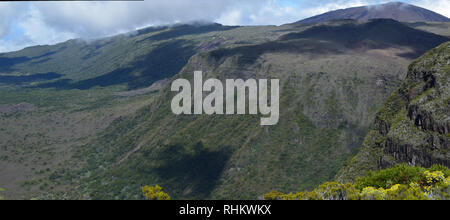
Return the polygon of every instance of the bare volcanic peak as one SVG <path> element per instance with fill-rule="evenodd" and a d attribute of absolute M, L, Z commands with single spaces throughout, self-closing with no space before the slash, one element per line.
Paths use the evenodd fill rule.
<path fill-rule="evenodd" d="M 384 18 L 393 19 L 402 22 L 450 22 L 450 19 L 444 16 L 429 10 L 419 7 L 412 5 L 399 2 L 393 2 L 379 5 L 364 6 L 338 10 L 329 12 L 299 21 L 298 23 L 319 23 L 334 20 L 350 19 L 359 20 L 364 20 L 362 21 L 373 19 Z"/>

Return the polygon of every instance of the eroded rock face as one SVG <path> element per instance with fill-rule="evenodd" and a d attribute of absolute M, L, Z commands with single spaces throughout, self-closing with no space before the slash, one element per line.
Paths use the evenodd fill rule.
<path fill-rule="evenodd" d="M 374 123 L 373 129 L 366 138 L 362 151 L 352 160 L 348 166 L 341 170 L 337 177 L 338 181 L 348 181 L 373 169 L 382 169 L 401 163 L 406 163 L 410 165 L 429 167 L 436 163 L 450 167 L 450 137 L 449 133 L 450 127 L 450 41 L 429 52 L 411 64 L 406 80 L 400 88 L 392 94 L 385 105 L 379 112 Z"/>
<path fill-rule="evenodd" d="M 429 130 L 434 132 L 438 132 L 440 134 L 448 134 L 450 129 L 450 125 L 449 120 L 436 120 L 433 116 L 432 112 L 430 112 L 420 106 L 415 104 L 411 104 L 408 108 L 408 116 L 410 119 L 414 121 L 415 125 L 421 128 L 421 130 Z"/>

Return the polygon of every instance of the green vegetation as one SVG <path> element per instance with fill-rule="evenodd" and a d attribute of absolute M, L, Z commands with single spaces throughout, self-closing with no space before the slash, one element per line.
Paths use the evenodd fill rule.
<path fill-rule="evenodd" d="M 364 175 L 371 169 L 386 168 L 401 163 L 407 163 L 430 168 L 434 164 L 439 164 L 449 167 L 450 163 L 448 147 L 450 143 L 449 128 L 449 114 L 450 102 L 448 102 L 450 95 L 449 79 L 450 75 L 449 67 L 450 51 L 450 41 L 429 51 L 411 64 L 405 81 L 387 100 L 385 104 L 380 110 L 376 117 L 373 130 L 369 132 L 364 142 L 364 146 L 358 154 L 340 172 L 337 178 L 341 181 L 351 181 L 360 175 Z"/>
<path fill-rule="evenodd" d="M 366 176 L 358 178 L 355 182 L 355 186 L 359 189 L 362 189 L 367 187 L 384 188 L 389 188 L 397 184 L 408 185 L 411 183 L 421 183 L 423 186 L 426 182 L 428 172 L 440 172 L 448 178 L 450 175 L 450 170 L 444 166 L 436 165 L 428 169 L 420 167 L 413 167 L 401 164 L 392 168 L 376 171 L 372 171 Z"/>
<path fill-rule="evenodd" d="M 151 103 L 155 94 L 146 94 L 133 97 L 120 97 L 113 94 L 121 88 L 110 87 L 87 90 L 64 90 L 60 91 L 53 89 L 0 88 L 1 99 L 0 104 L 0 122 L 2 126 L 0 130 L 0 163 L 5 164 L 2 168 L 2 172 L 5 177 L 16 176 L 14 184 L 4 180 L 8 178 L 0 178 L 1 184 L 8 187 L 12 198 L 22 198 L 26 199 L 35 198 L 47 199 L 62 198 L 79 198 L 75 191 L 71 189 L 77 185 L 77 181 L 84 173 L 85 159 L 75 156 L 85 142 L 94 137 L 115 121 Z M 33 108 L 25 109 L 15 109 L 7 106 L 15 106 L 20 103 L 28 103 Z M 4 109 L 12 109 L 7 113 L 1 112 Z M 17 177 L 17 173 L 23 173 Z"/>
<path fill-rule="evenodd" d="M 342 184 L 335 182 L 329 182 L 322 185 L 310 192 L 301 192 L 294 194 L 284 194 L 279 192 L 273 191 L 265 195 L 265 200 L 450 200 L 450 169 L 442 166 L 434 166 L 430 169 L 426 169 L 421 167 L 412 167 L 402 164 L 388 169 L 371 172 L 368 176 L 360 177 L 353 183 Z"/>
<path fill-rule="evenodd" d="M 0 188 L 0 200 L 3 200 L 3 197 L 1 193 L 5 190 L 2 188 Z"/>
<path fill-rule="evenodd" d="M 275 77 L 281 79 L 281 117 L 278 125 L 266 128 L 258 125 L 259 116 L 187 115 L 175 116 L 171 113 L 170 104 L 173 94 L 168 86 L 163 89 L 152 107 L 145 108 L 111 126 L 96 139 L 87 144 L 79 153 L 79 158 L 88 158 L 89 175 L 81 181 L 81 190 L 86 198 L 101 199 L 140 199 L 139 187 L 150 182 L 160 182 L 174 199 L 254 199 L 273 187 L 286 191 L 310 190 L 323 182 L 332 180 L 346 161 L 356 153 L 376 114 L 369 109 L 381 107 L 385 100 L 400 83 L 410 61 L 407 57 L 396 55 L 407 51 L 392 51 L 397 49 L 389 48 L 381 51 L 352 50 L 338 42 L 319 41 L 300 37 L 297 39 L 268 41 L 254 44 L 225 46 L 211 51 L 203 51 L 193 56 L 181 72 L 171 79 L 182 78 L 192 80 L 192 73 L 200 64 L 206 78 L 260 78 Z"/>
<path fill-rule="evenodd" d="M 136 33 L 88 42 L 74 40 L 52 46 L 40 46 L 0 55 L 0 124 L 0 159 L 3 175 L 14 176 L 15 182 L 7 182 L 8 178 L 0 178 L 0 184 L 8 189 L 8 198 L 69 199 L 142 199 L 141 185 L 157 182 L 175 199 L 255 199 L 273 187 L 286 191 L 310 190 L 324 182 L 332 180 L 347 160 L 357 153 L 379 109 L 390 94 L 400 85 L 411 59 L 410 48 L 417 48 L 416 42 L 403 38 L 387 39 L 371 38 L 373 42 L 353 42 L 358 47 L 350 47 L 345 42 L 317 40 L 310 36 L 325 36 L 320 30 L 309 26 L 292 24 L 279 26 L 231 27 L 213 24 L 209 25 L 185 25 L 141 30 Z M 170 92 L 170 81 L 180 77 L 192 80 L 192 72 L 201 68 L 208 78 L 279 78 L 281 83 L 281 117 L 278 126 L 259 127 L 259 116 L 187 115 L 176 116 L 171 113 L 170 100 L 174 94 Z M 418 35 L 425 43 L 419 48 L 440 43 L 441 37 L 426 38 L 430 33 L 417 32 L 396 22 L 394 26 Z M 162 84 L 157 90 L 142 94 L 134 89 L 155 85 L 154 81 Z M 337 26 L 355 22 L 345 21 L 327 25 Z M 280 36 L 296 32 L 293 38 L 285 39 Z M 298 34 L 308 30 L 308 36 Z M 381 33 L 382 28 L 372 34 Z"/>
<path fill-rule="evenodd" d="M 154 185 L 156 186 L 146 186 L 142 187 L 142 192 L 145 198 L 149 200 L 169 200 L 171 199 L 169 195 L 161 190 L 163 188 L 158 185 Z"/>
<path fill-rule="evenodd" d="M 201 50 L 206 51 L 222 45 L 229 45 L 241 41 L 256 42 L 269 39 L 274 39 L 282 34 L 289 27 L 277 27 L 273 26 L 240 28 L 231 26 L 224 26 L 217 24 L 207 25 L 177 25 L 169 27 L 153 28 L 144 29 L 137 32 L 88 42 L 83 40 L 72 40 L 52 46 L 38 46 L 27 48 L 23 50 L 0 55 L 0 84 L 38 87 L 43 88 L 76 89 L 86 90 L 98 86 L 104 87 L 121 85 L 125 85 L 130 89 L 136 89 L 152 85 L 156 81 L 171 77 L 178 73 L 187 63 L 192 56 Z"/>
<path fill-rule="evenodd" d="M 229 27 L 213 24 L 211 25 L 187 25 L 159 28 L 148 28 L 129 35 L 124 35 L 87 42 L 80 40 L 74 40 L 52 46 L 36 46 L 19 51 L 0 55 L 0 124 L 0 161 L 6 164 L 1 172 L 6 176 L 15 175 L 17 182 L 1 182 L 9 178 L 0 178 L 0 184 L 12 189 L 12 198 L 39 198 L 43 199 L 90 198 L 88 194 L 74 189 L 79 186 L 80 180 L 90 176 L 93 170 L 89 166 L 91 158 L 101 164 L 100 156 L 95 154 L 107 149 L 107 144 L 86 150 L 86 145 L 94 140 L 110 126 L 114 126 L 131 117 L 125 117 L 132 113 L 148 111 L 158 91 L 128 96 L 115 95 L 123 91 L 147 86 L 160 79 L 168 78 L 178 73 L 194 53 L 210 50 L 220 46 L 230 45 L 238 41 L 258 42 L 277 38 L 289 27 L 251 27 L 245 28 Z M 128 129 L 136 125 L 129 123 L 121 128 Z M 124 148 L 120 153 L 128 153 Z M 126 94 L 133 94 L 134 89 Z M 208 183 L 205 176 L 203 183 Z M 140 195 L 135 191 L 134 196 Z"/>

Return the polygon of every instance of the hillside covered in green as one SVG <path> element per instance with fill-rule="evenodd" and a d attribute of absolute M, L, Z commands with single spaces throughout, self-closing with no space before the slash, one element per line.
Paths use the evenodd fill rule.
<path fill-rule="evenodd" d="M 123 120 L 124 115 L 134 114 L 141 108 L 151 106 L 155 96 L 168 79 L 180 71 L 193 54 L 229 45 L 237 45 L 274 39 L 290 28 L 269 26 L 258 27 L 227 27 L 216 24 L 192 24 L 144 29 L 131 33 L 114 37 L 89 41 L 83 40 L 73 40 L 52 46 L 37 46 L 18 51 L 0 55 L 0 184 L 5 190 L 6 198 L 77 198 L 73 194 L 80 180 L 86 174 L 86 158 L 76 156 L 82 147 L 95 138 L 115 121 Z"/>
<path fill-rule="evenodd" d="M 142 186 L 159 185 L 174 199 L 256 199 L 273 189 L 288 192 L 310 190 L 327 181 L 331 181 L 348 160 L 357 154 L 380 108 L 406 77 L 409 64 L 425 52 L 449 40 L 444 34 L 448 26 L 423 23 L 419 28 L 391 20 L 382 19 L 363 22 L 348 20 L 307 25 L 303 24 L 245 27 L 197 24 L 150 28 L 123 35 L 90 41 L 74 40 L 51 46 L 38 46 L 0 55 L 0 187 L 5 188 L 4 197 L 15 199 L 143 199 Z M 170 91 L 170 82 L 179 78 L 191 79 L 195 70 L 202 70 L 205 78 L 231 79 L 268 78 L 280 78 L 280 122 L 277 126 L 261 127 L 259 122 L 260 116 L 174 115 L 170 108 L 170 101 L 175 94 Z M 440 94 L 437 88 L 429 94 Z M 438 132 L 437 138 L 448 138 Z"/>
<path fill-rule="evenodd" d="M 338 181 L 348 181 L 371 170 L 381 169 L 401 163 L 406 163 L 410 165 L 429 167 L 435 164 L 450 166 L 450 157 L 449 153 L 450 141 L 449 131 L 450 127 L 450 62 L 450 43 L 446 43 L 428 52 L 411 64 L 405 81 L 388 99 L 386 103 L 377 114 L 373 128 L 366 138 L 362 149 L 339 174 Z"/>
<path fill-rule="evenodd" d="M 180 73 L 171 79 L 181 78 L 192 79 L 193 71 L 202 70 L 205 78 L 277 78 L 281 79 L 280 121 L 278 125 L 270 127 L 260 127 L 257 116 L 174 116 L 170 110 L 170 101 L 173 96 L 168 87 L 163 89 L 152 106 L 112 126 L 98 139 L 90 143 L 83 155 L 95 155 L 90 161 L 90 176 L 82 180 L 83 196 L 95 199 L 102 198 L 119 199 L 140 198 L 139 185 L 160 184 L 174 199 L 250 199 L 259 198 L 272 187 L 288 191 L 310 189 L 333 178 L 347 160 L 358 151 L 378 109 L 401 82 L 411 59 L 428 40 L 433 47 L 447 40 L 447 38 L 415 30 L 389 19 L 361 24 L 353 21 L 335 22 L 312 27 L 298 33 L 289 33 L 276 40 L 249 45 L 225 47 L 194 55 Z M 382 32 L 388 26 L 392 32 L 386 32 L 390 37 L 356 38 L 346 41 L 334 40 L 318 40 L 349 26 L 355 29 L 370 29 L 373 34 Z M 404 36 L 402 32 L 412 32 L 413 36 Z M 423 42 L 420 46 L 416 45 L 415 40 Z"/>

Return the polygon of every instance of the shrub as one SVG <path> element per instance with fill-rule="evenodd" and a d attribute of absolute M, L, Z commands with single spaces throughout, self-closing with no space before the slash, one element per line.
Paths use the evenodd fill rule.
<path fill-rule="evenodd" d="M 385 200 L 386 198 L 386 190 L 382 189 L 384 188 L 377 189 L 373 187 L 367 187 L 363 189 L 360 194 L 359 199 L 364 200 Z"/>
<path fill-rule="evenodd" d="M 264 195 L 264 199 L 267 200 L 282 200 L 282 198 L 280 197 L 284 196 L 284 194 L 280 192 L 274 191 L 272 191 Z"/>
<path fill-rule="evenodd" d="M 308 195 L 308 199 L 321 200 L 354 200 L 358 198 L 358 195 L 359 191 L 355 188 L 353 184 L 343 184 L 335 182 L 329 182 L 320 186 L 311 193 Z"/>
<path fill-rule="evenodd" d="M 418 182 L 423 181 L 425 177 L 424 174 L 425 169 L 421 167 L 412 167 L 405 164 L 401 164 L 394 167 L 383 170 L 370 172 L 367 176 L 361 177 L 356 179 L 355 184 L 356 188 L 361 190 L 367 187 L 384 188 L 389 188 L 397 184 L 401 184 L 408 185 L 412 182 Z"/>
<path fill-rule="evenodd" d="M 343 184 L 335 182 L 329 182 L 322 185 L 310 192 L 300 192 L 296 194 L 284 194 L 279 192 L 273 191 L 265 195 L 265 200 L 450 200 L 450 173 L 448 168 L 441 166 L 434 166 L 429 169 L 418 167 L 410 167 L 406 165 L 399 165 L 392 168 L 372 172 L 368 175 L 360 178 L 353 184 Z"/>
<path fill-rule="evenodd" d="M 163 188 L 158 185 L 154 185 L 156 186 L 146 186 L 142 187 L 142 192 L 145 198 L 149 200 L 169 200 L 171 199 L 169 195 L 161 190 Z"/>

